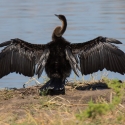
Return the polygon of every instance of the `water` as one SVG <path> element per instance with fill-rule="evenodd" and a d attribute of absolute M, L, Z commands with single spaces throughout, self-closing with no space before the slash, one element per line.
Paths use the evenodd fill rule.
<path fill-rule="evenodd" d="M 87 0 L 68 0 L 70 1 L 64 0 L 54 0 L 49 2 L 45 1 L 37 0 L 10 0 L 1 0 L 0 3 L 0 42 L 3 42 L 13 38 L 19 38 L 32 43 L 37 43 L 44 44 L 50 41 L 53 30 L 57 25 L 61 25 L 60 21 L 53 14 L 63 14 L 67 17 L 68 25 L 67 29 L 64 36 L 67 40 L 74 43 L 79 42 L 84 42 L 92 39 L 98 36 L 104 36 L 118 39 L 119 40 L 124 43 L 124 44 L 119 46 L 123 50 L 125 51 L 125 4 L 124 0 Z M 14 87 L 21 88 L 24 83 L 30 78 L 26 77 L 13 73 L 0 79 L 0 88 L 7 87 Z M 123 80 L 125 79 L 125 74 L 124 76 L 116 73 L 109 72 L 109 78 L 117 78 Z M 88 75 L 83 78 L 89 79 L 91 75 Z M 74 78 L 73 73 L 70 78 Z M 42 83 L 42 78 L 38 80 Z M 44 72 L 43 76 L 46 76 Z M 99 74 L 103 72 L 98 72 Z"/>

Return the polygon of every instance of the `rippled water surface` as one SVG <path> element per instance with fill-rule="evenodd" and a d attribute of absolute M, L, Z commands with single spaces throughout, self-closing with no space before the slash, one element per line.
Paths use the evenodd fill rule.
<path fill-rule="evenodd" d="M 123 0 L 76 0 L 78 1 L 72 0 L 54 0 L 49 2 L 41 0 L 5 0 L 1 0 L 0 3 L 0 43 L 10 39 L 15 38 L 19 38 L 32 43 L 38 43 L 42 44 L 51 41 L 51 37 L 53 30 L 57 25 L 61 25 L 60 21 L 53 14 L 63 14 L 66 16 L 68 23 L 67 31 L 65 32 L 64 37 L 69 41 L 74 43 L 77 42 L 84 42 L 94 38 L 98 36 L 103 36 L 115 38 L 121 41 L 123 45 L 118 46 L 125 51 L 125 1 Z M 0 88 L 7 87 L 15 87 L 19 88 L 30 78 L 13 73 L 0 79 Z M 109 77 L 112 78 L 125 79 L 125 74 L 124 76 L 117 73 L 109 72 Z M 89 79 L 91 75 L 88 75 L 83 78 Z M 98 78 L 100 77 L 99 75 L 103 72 L 98 72 Z M 70 78 L 74 78 L 74 74 L 72 74 Z M 40 78 L 39 81 L 42 82 L 42 78 Z M 42 76 L 46 76 L 44 72 Z"/>

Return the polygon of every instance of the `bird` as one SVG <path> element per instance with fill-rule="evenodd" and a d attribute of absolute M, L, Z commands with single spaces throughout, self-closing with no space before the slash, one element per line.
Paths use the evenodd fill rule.
<path fill-rule="evenodd" d="M 0 43 L 0 47 L 5 47 L 1 50 L 0 55 L 0 78 L 4 77 L 10 73 L 15 72 L 21 74 L 25 76 L 34 77 L 32 76 L 37 75 L 39 79 L 44 69 L 47 75 L 50 79 L 46 84 L 42 86 L 41 90 L 63 91 L 65 95 L 65 87 L 66 79 L 70 76 L 72 69 L 78 77 L 80 72 L 83 75 L 91 74 L 100 70 L 101 71 L 104 69 L 115 72 L 117 72 L 123 75 L 125 74 L 125 53 L 115 45 L 113 44 L 122 44 L 119 40 L 112 38 L 111 38 L 100 36 L 88 41 L 79 43 L 72 43 L 66 40 L 63 36 L 66 30 L 67 26 L 67 20 L 65 16 L 60 14 L 60 15 L 55 14 L 55 15 L 62 23 L 62 25 L 55 28 L 52 34 L 52 40 L 49 42 L 45 44 L 32 44 L 18 38 L 13 39 Z"/>

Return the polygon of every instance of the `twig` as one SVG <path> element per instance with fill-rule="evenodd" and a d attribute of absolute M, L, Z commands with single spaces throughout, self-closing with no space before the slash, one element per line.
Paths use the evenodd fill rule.
<path fill-rule="evenodd" d="M 125 108 L 122 104 L 119 104 L 120 107 Z"/>
<path fill-rule="evenodd" d="M 112 103 L 112 94 L 113 94 L 111 90 L 110 97 L 110 103 Z"/>
<path fill-rule="evenodd" d="M 54 99 L 59 98 L 63 100 L 65 100 L 69 103 L 71 102 L 59 96 L 57 96 L 53 98 L 48 101 L 48 103 L 52 102 Z"/>

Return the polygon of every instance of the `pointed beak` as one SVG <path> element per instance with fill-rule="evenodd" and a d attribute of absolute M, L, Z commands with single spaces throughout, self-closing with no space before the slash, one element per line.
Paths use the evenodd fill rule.
<path fill-rule="evenodd" d="M 59 15 L 55 14 L 55 16 L 59 17 Z"/>

